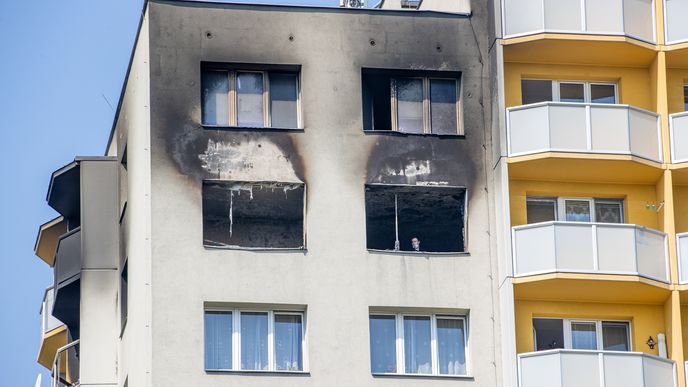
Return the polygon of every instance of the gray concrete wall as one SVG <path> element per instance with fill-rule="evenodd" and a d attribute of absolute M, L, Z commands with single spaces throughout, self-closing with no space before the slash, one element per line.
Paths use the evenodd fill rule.
<path fill-rule="evenodd" d="M 481 105 L 489 99 L 487 52 L 487 8 L 482 2 L 474 3 L 472 19 L 422 12 L 413 13 L 375 10 L 341 10 L 157 2 L 150 2 L 151 211 L 152 271 L 152 386 L 264 386 L 278 383 L 287 386 L 382 386 L 453 385 L 496 386 L 497 375 L 495 346 L 499 329 L 494 320 L 496 300 L 492 272 L 488 186 L 490 171 L 485 158 L 488 108 Z M 308 191 L 306 207 L 307 251 L 280 252 L 204 249 L 202 238 L 201 181 L 220 177 L 245 180 L 274 179 L 305 182 Z M 203 302 L 307 305 L 309 375 L 213 374 L 203 371 Z M 468 187 L 467 254 L 425 255 L 367 252 L 366 247 L 364 184 L 373 183 L 418 183 L 437 182 Z M 374 377 L 370 374 L 368 320 L 369 307 L 385 307 L 469 310 L 470 378 Z M 206 130 L 200 124 L 200 65 L 202 61 L 301 65 L 301 96 L 304 130 L 287 132 L 252 130 Z M 362 133 L 361 67 L 462 71 L 464 137 L 449 138 Z M 203 163 L 210 157 L 233 168 L 217 172 Z M 420 164 L 429 166 L 423 174 L 412 176 L 402 174 Z M 133 173 L 130 166 L 130 202 L 134 202 Z M 131 370 L 129 386 L 147 385 L 132 382 Z M 133 165 L 130 135 L 129 160 Z"/>

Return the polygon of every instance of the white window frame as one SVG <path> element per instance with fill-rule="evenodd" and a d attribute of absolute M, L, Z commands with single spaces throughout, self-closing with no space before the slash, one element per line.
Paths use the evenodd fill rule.
<path fill-rule="evenodd" d="M 550 202 L 554 202 L 555 206 L 555 221 L 566 221 L 566 201 L 586 201 L 590 203 L 590 222 L 593 223 L 597 222 L 596 215 L 596 203 L 612 203 L 610 202 L 619 203 L 621 207 L 620 216 L 620 224 L 625 223 L 625 214 L 624 216 L 625 208 L 624 199 L 608 198 L 573 197 L 536 196 L 526 196 L 526 211 L 527 209 L 527 203 L 533 201 Z"/>
<path fill-rule="evenodd" d="M 546 81 L 550 81 L 552 89 L 552 102 L 561 102 L 560 94 L 560 84 L 582 84 L 584 88 L 584 103 L 588 104 L 592 103 L 591 98 L 591 89 L 592 85 L 614 86 L 614 96 L 615 100 L 614 104 L 619 104 L 618 82 L 589 81 L 579 80 L 554 80 L 531 78 L 524 78 L 521 80 Z"/>
<path fill-rule="evenodd" d="M 467 316 L 461 315 L 430 314 L 414 313 L 380 313 L 370 312 L 369 317 L 374 316 L 395 316 L 396 345 L 396 372 L 390 373 L 370 372 L 374 375 L 392 375 L 415 376 L 430 376 L 453 377 L 462 378 L 471 376 L 469 349 L 469 332 Z M 407 373 L 405 369 L 404 336 L 404 317 L 430 317 L 431 327 L 431 368 L 432 372 L 427 374 Z M 437 319 L 443 320 L 448 319 L 462 320 L 464 327 L 464 354 L 466 361 L 466 373 L 462 375 L 442 374 L 439 373 L 439 348 L 437 336 Z"/>
<path fill-rule="evenodd" d="M 572 349 L 572 342 L 573 340 L 571 323 L 594 323 L 596 331 L 596 351 L 603 351 L 604 346 L 603 337 L 603 323 L 609 323 L 626 324 L 627 329 L 628 351 L 614 351 L 617 352 L 632 352 L 633 348 L 632 337 L 633 339 L 632 328 L 632 324 L 630 320 L 624 320 L 606 319 L 600 320 L 576 318 L 571 319 L 551 317 L 534 317 L 534 319 L 545 320 L 563 320 L 564 349 Z M 537 336 L 535 327 L 533 325 L 533 351 L 537 351 Z"/>
<path fill-rule="evenodd" d="M 264 373 L 307 373 L 308 368 L 306 350 L 307 346 L 306 341 L 306 323 L 304 311 L 284 310 L 246 309 L 242 308 L 204 308 L 204 317 L 206 312 L 220 312 L 231 313 L 232 319 L 232 369 L 213 369 L 205 368 L 205 370 L 211 372 L 215 371 L 222 372 Z M 268 315 L 268 370 L 241 369 L 241 313 L 263 313 Z M 275 317 L 276 313 L 278 315 L 297 315 L 301 316 L 301 357 L 302 370 L 277 370 L 276 365 L 275 336 L 274 337 Z"/>
<path fill-rule="evenodd" d="M 262 95 L 263 107 L 263 127 L 249 127 L 257 129 L 298 129 L 302 128 L 301 100 L 301 81 L 300 72 L 285 71 L 285 73 L 296 75 L 296 93 L 297 97 L 296 106 L 297 124 L 295 128 L 278 128 L 272 127 L 272 114 L 270 100 L 270 73 L 279 73 L 279 70 L 261 70 L 239 69 L 235 70 L 227 69 L 215 69 L 211 68 L 202 70 L 201 75 L 206 72 L 213 72 L 226 73 L 228 80 L 228 127 L 246 127 L 238 125 L 238 103 L 237 80 L 237 74 L 244 73 L 262 74 L 263 80 L 263 91 Z M 224 127 L 224 125 L 214 125 L 202 123 L 203 126 L 210 127 Z"/>
<path fill-rule="evenodd" d="M 391 121 L 392 131 L 410 134 L 426 135 L 430 134 L 441 135 L 464 135 L 463 123 L 461 119 L 462 115 L 462 104 L 461 91 L 462 85 L 461 78 L 424 76 L 416 76 L 410 75 L 408 76 L 394 76 L 390 78 L 391 98 Z M 456 87 L 456 99 L 455 103 L 456 119 L 457 124 L 456 133 L 445 134 L 433 133 L 432 129 L 431 114 L 430 84 L 432 80 L 446 80 L 454 82 Z M 415 133 L 400 131 L 398 125 L 398 117 L 399 113 L 398 108 L 397 91 L 396 82 L 400 79 L 418 79 L 422 81 L 422 89 L 423 97 L 422 106 L 423 110 L 422 125 L 423 133 Z"/>

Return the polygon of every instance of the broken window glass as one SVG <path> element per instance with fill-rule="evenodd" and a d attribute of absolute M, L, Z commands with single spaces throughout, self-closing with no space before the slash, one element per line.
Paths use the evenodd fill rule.
<path fill-rule="evenodd" d="M 274 248 L 304 248 L 304 200 L 305 188 L 303 184 L 292 183 L 215 181 L 203 181 L 203 229 L 204 245 L 215 247 Z"/>
<path fill-rule="evenodd" d="M 464 252 L 465 189 L 452 187 L 402 186 L 386 186 L 372 185 L 366 187 L 365 199 L 366 203 L 366 216 L 367 248 L 375 250 L 442 252 Z"/>

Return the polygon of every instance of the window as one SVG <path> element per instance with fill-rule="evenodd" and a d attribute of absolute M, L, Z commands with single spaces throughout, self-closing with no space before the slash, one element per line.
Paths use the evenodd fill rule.
<path fill-rule="evenodd" d="M 401 8 L 404 9 L 418 9 L 422 0 L 401 0 Z"/>
<path fill-rule="evenodd" d="M 120 307 L 120 323 L 121 321 L 120 329 L 123 330 L 126 324 L 128 316 L 128 260 L 125 260 L 124 264 L 121 270 L 120 277 L 120 291 L 119 295 Z"/>
<path fill-rule="evenodd" d="M 533 318 L 534 350 L 538 351 L 561 348 L 571 349 L 586 350 L 630 351 L 630 323 L 626 321 L 573 320 L 569 319 L 543 318 Z"/>
<path fill-rule="evenodd" d="M 684 94 L 684 111 L 688 111 L 688 84 L 686 86 L 685 84 L 683 88 Z"/>
<path fill-rule="evenodd" d="M 533 103 L 553 101 L 558 102 L 591 103 L 616 104 L 618 100 L 617 93 L 617 85 L 613 83 L 603 83 L 576 81 L 561 81 L 539 80 L 525 79 L 521 81 L 522 101 L 524 105 Z"/>
<path fill-rule="evenodd" d="M 364 69 L 362 78 L 364 131 L 392 131 L 415 134 L 455 135 L 463 133 L 460 117 L 461 106 L 460 101 L 460 74 L 452 72 L 436 72 L 392 71 Z"/>
<path fill-rule="evenodd" d="M 300 124 L 299 109 L 299 83 L 298 70 L 291 69 L 287 70 L 281 69 L 257 71 L 243 66 L 228 69 L 203 66 L 201 78 L 202 98 L 202 124 L 208 126 L 222 126 L 282 128 L 288 129 L 299 128 Z"/>
<path fill-rule="evenodd" d="M 372 374 L 416 374 L 439 375 L 467 375 L 467 335 L 466 318 L 462 316 L 387 314 L 371 314 L 369 318 L 370 334 L 371 370 Z"/>
<path fill-rule="evenodd" d="M 368 185 L 365 190 L 366 216 L 367 248 L 374 250 L 438 252 L 464 252 L 465 208 L 466 197 L 464 188 L 450 187 L 403 186 Z"/>
<path fill-rule="evenodd" d="M 566 198 L 544 197 L 527 197 L 526 203 L 527 217 L 528 224 L 559 220 L 573 222 L 624 223 L 623 211 L 623 200 L 619 199 Z"/>
<path fill-rule="evenodd" d="M 305 185 L 296 183 L 217 181 L 203 181 L 203 231 L 204 245 L 210 247 L 243 248 L 264 248 L 301 249 L 305 247 L 304 226 Z"/>
<path fill-rule="evenodd" d="M 204 315 L 205 369 L 212 370 L 297 372 L 304 370 L 303 359 L 304 337 L 304 316 L 303 312 L 271 311 L 246 311 L 234 309 L 232 310 L 206 310 Z"/>

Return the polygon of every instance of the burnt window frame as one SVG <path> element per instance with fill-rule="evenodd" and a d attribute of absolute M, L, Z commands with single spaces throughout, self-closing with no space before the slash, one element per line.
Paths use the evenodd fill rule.
<path fill-rule="evenodd" d="M 301 65 L 291 64 L 259 64 L 220 62 L 201 62 L 199 77 L 200 93 L 200 123 L 203 128 L 210 129 L 240 129 L 263 130 L 292 131 L 303 131 L 302 86 Z M 254 126 L 238 125 L 238 119 L 237 106 L 238 102 L 236 86 L 237 73 L 261 73 L 263 78 L 263 91 L 262 95 L 263 111 L 263 126 Z M 296 119 L 297 123 L 295 127 L 272 126 L 272 117 L 270 93 L 270 73 L 277 74 L 287 74 L 296 76 Z M 227 73 L 228 81 L 228 90 L 227 125 L 220 125 L 205 123 L 203 117 L 205 103 L 203 96 L 203 75 L 207 72 L 222 72 Z"/>
<path fill-rule="evenodd" d="M 469 244 L 468 216 L 469 210 L 469 191 L 466 186 L 452 185 L 421 185 L 399 184 L 369 183 L 364 184 L 364 212 L 365 240 L 366 250 L 370 253 L 380 253 L 406 255 L 406 254 L 425 255 L 444 255 L 449 256 L 466 255 L 470 255 Z M 370 187 L 376 188 L 403 189 L 405 188 L 413 190 L 417 189 L 421 193 L 424 189 L 436 190 L 442 189 L 463 190 L 463 202 L 462 235 L 463 241 L 463 251 L 448 251 L 444 252 L 438 251 L 424 251 L 426 250 L 415 251 L 396 249 L 378 249 L 368 247 L 368 218 L 367 201 L 365 195 L 365 191 Z M 422 247 L 422 238 L 420 241 Z"/>
<path fill-rule="evenodd" d="M 221 250 L 259 251 L 294 251 L 303 252 L 307 251 L 307 186 L 305 182 L 267 181 L 269 180 L 238 180 L 216 179 L 202 179 L 201 184 L 201 207 L 202 229 L 202 244 L 204 249 Z M 280 184 L 297 185 L 301 186 L 303 190 L 302 226 L 302 245 L 299 247 L 268 247 L 262 246 L 258 247 L 235 245 L 229 245 L 217 246 L 207 244 L 205 238 L 205 222 L 204 218 L 205 206 L 204 191 L 206 183 L 215 184 L 222 183 L 229 184 L 233 183 L 240 184 L 250 184 L 254 185 L 265 184 Z"/>
<path fill-rule="evenodd" d="M 395 69 L 362 67 L 361 72 L 361 91 L 363 132 L 373 134 L 390 134 L 418 136 L 457 137 L 464 138 L 465 132 L 463 99 L 463 71 Z M 398 130 L 398 105 L 395 86 L 396 80 L 405 78 L 410 79 L 422 79 L 423 107 L 423 116 L 422 120 L 423 132 L 419 133 L 407 132 Z M 432 132 L 431 85 L 432 80 L 450 80 L 456 82 L 456 133 L 436 133 Z M 390 110 L 389 115 L 390 127 L 385 129 L 375 129 L 375 104 L 371 101 L 372 105 L 369 110 L 366 104 L 367 100 L 374 97 L 366 95 L 366 77 L 388 77 L 389 99 Z M 370 123 L 367 122 L 366 115 L 367 110 L 371 111 Z"/>

